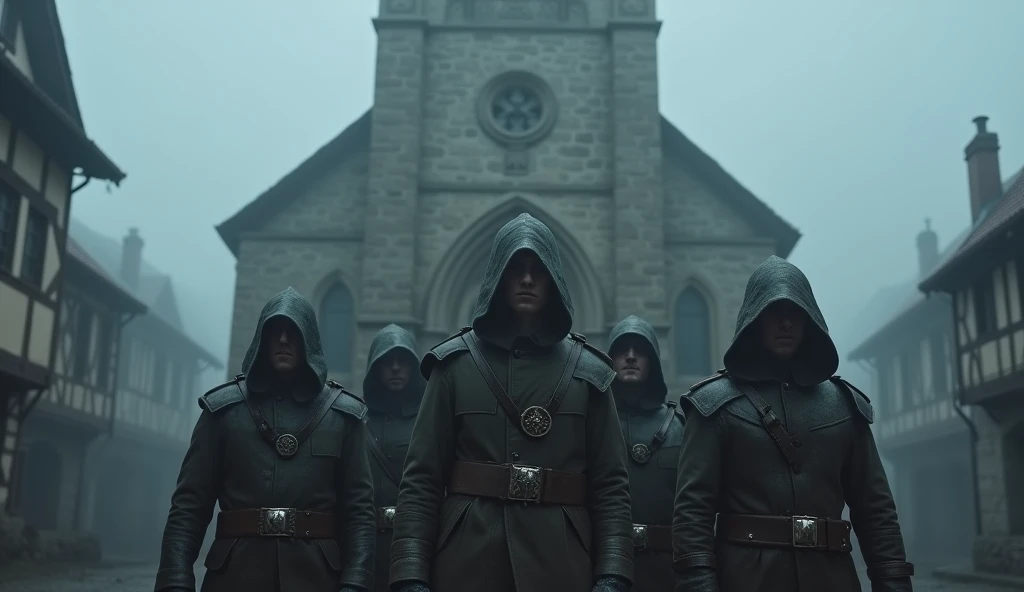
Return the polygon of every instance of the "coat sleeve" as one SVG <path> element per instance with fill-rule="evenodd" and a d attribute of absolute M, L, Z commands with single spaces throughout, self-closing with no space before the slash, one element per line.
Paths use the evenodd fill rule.
<path fill-rule="evenodd" d="M 389 577 L 391 585 L 401 582 L 430 582 L 430 569 L 439 527 L 439 514 L 454 457 L 453 427 L 454 423 L 453 383 L 449 375 L 449 368 L 446 364 L 434 369 L 430 376 L 411 435 L 397 500 Z"/>
<path fill-rule="evenodd" d="M 699 590 L 712 592 L 717 590 L 715 543 L 715 525 L 722 472 L 724 432 L 721 415 L 716 413 L 707 418 L 691 407 L 687 412 L 677 470 L 677 481 L 672 524 L 673 568 L 677 575 L 678 590 Z"/>
<path fill-rule="evenodd" d="M 220 492 L 220 465 L 222 454 L 221 440 L 217 431 L 217 419 L 211 411 L 204 410 L 198 419 L 182 463 L 162 539 L 160 561 L 154 590 L 179 589 L 195 590 L 193 565 L 197 559 Z"/>
<path fill-rule="evenodd" d="M 373 484 L 367 448 L 364 422 L 354 419 L 348 419 L 341 465 L 337 473 L 338 524 L 337 539 L 346 563 L 341 575 L 340 585 L 372 590 L 374 585 L 374 557 L 376 537 L 376 517 Z"/>
<path fill-rule="evenodd" d="M 905 550 L 894 501 L 869 424 L 864 421 L 856 421 L 853 434 L 853 442 L 843 475 L 843 485 L 853 527 L 857 535 L 870 579 L 875 590 L 909 590 L 909 580 L 913 573 L 913 566 L 906 562 Z"/>
<path fill-rule="evenodd" d="M 588 462 L 587 475 L 588 505 L 592 523 L 595 552 L 593 562 L 595 577 L 616 576 L 632 582 L 634 574 L 631 507 L 626 459 L 619 421 L 613 400 L 611 388 L 605 391 L 593 393 L 589 401 L 586 419 Z"/>

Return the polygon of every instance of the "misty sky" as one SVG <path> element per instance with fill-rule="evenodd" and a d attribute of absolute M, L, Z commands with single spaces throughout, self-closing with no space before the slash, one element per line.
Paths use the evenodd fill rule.
<path fill-rule="evenodd" d="M 973 134 L 973 116 L 989 115 L 989 127 L 1000 134 L 1004 178 L 1024 164 L 1024 45 L 1016 37 L 1024 20 L 1024 0 L 775 0 L 769 1 L 659 0 L 659 17 L 664 21 L 660 41 L 661 111 L 739 180 L 804 234 L 790 259 L 809 275 L 833 332 L 840 331 L 873 292 L 917 272 L 914 238 L 930 216 L 943 245 L 970 222 L 963 148 Z M 92 228 L 119 239 L 129 226 L 138 226 L 146 243 L 143 256 L 173 277 L 178 289 L 205 294 L 206 306 L 187 326 L 199 328 L 211 351 L 226 358 L 235 277 L 233 257 L 213 229 L 327 142 L 371 105 L 376 39 L 370 20 L 377 13 L 377 0 L 57 0 L 78 97 L 88 133 L 129 176 L 112 193 L 96 182 L 75 195 L 72 214 Z"/>

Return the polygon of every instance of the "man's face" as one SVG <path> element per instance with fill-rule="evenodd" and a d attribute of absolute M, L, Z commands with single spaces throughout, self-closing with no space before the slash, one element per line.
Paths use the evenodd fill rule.
<path fill-rule="evenodd" d="M 551 278 L 547 270 L 536 254 L 528 250 L 521 250 L 514 254 L 504 271 L 501 282 L 502 288 L 509 306 L 516 312 L 522 315 L 535 315 L 540 312 L 548 301 L 551 283 Z"/>
<path fill-rule="evenodd" d="M 405 389 L 409 382 L 413 364 L 407 351 L 403 350 L 393 350 L 384 356 L 376 363 L 379 380 L 386 389 L 393 392 L 399 392 Z"/>
<path fill-rule="evenodd" d="M 786 300 L 779 300 L 768 306 L 758 317 L 758 327 L 761 345 L 780 359 L 789 360 L 794 356 L 802 342 L 808 317 L 806 312 L 793 302 Z"/>
<path fill-rule="evenodd" d="M 298 329 L 291 320 L 280 316 L 270 318 L 264 326 L 264 334 L 263 339 L 266 346 L 266 354 L 271 367 L 277 372 L 290 372 L 298 366 L 300 356 L 302 352 L 302 345 Z"/>
<path fill-rule="evenodd" d="M 613 361 L 613 366 L 616 373 L 616 378 L 619 382 L 637 384 L 644 382 L 648 378 L 650 367 L 650 359 L 648 355 L 648 346 L 639 336 L 627 335 L 616 340 L 610 355 Z"/>

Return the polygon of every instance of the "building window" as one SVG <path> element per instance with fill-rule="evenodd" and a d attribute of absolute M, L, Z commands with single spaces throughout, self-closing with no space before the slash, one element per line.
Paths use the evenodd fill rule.
<path fill-rule="evenodd" d="M 106 389 L 109 385 L 109 379 L 112 349 L 112 331 L 110 319 L 98 317 L 96 346 L 97 356 L 97 367 L 96 386 L 101 389 Z"/>
<path fill-rule="evenodd" d="M 333 285 L 325 295 L 321 304 L 319 318 L 321 339 L 323 347 L 325 360 L 329 369 L 336 372 L 349 372 L 351 368 L 353 329 L 354 325 L 354 314 L 353 299 L 351 293 L 345 285 L 339 282 Z"/>
<path fill-rule="evenodd" d="M 16 243 L 17 225 L 21 201 L 20 196 L 7 186 L 0 182 L 0 268 L 8 271 L 12 270 L 14 249 Z"/>
<path fill-rule="evenodd" d="M 914 406 L 920 404 L 920 395 L 919 397 L 921 383 L 920 362 L 920 350 L 916 346 L 904 352 L 901 357 L 901 381 L 900 386 L 903 392 L 903 398 Z"/>
<path fill-rule="evenodd" d="M 153 394 L 155 399 L 165 402 L 167 402 L 167 383 L 168 361 L 166 357 L 158 354 L 155 363 L 153 382 Z"/>
<path fill-rule="evenodd" d="M 945 334 L 940 332 L 932 335 L 930 339 L 931 358 L 932 388 L 933 392 L 939 396 L 949 394 L 948 369 L 953 363 L 952 357 L 947 350 L 947 346 L 948 340 Z"/>
<path fill-rule="evenodd" d="M 996 329 L 995 316 L 995 308 L 994 293 L 991 274 L 986 274 L 983 279 L 977 282 L 973 287 L 975 321 L 977 331 L 976 338 L 980 338 Z"/>
<path fill-rule="evenodd" d="M 31 285 L 41 289 L 42 284 L 48 226 L 48 221 L 45 215 L 32 208 L 29 208 L 22 261 L 21 278 Z"/>
<path fill-rule="evenodd" d="M 711 332 L 710 313 L 707 301 L 699 291 L 692 287 L 683 291 L 676 300 L 675 309 L 674 339 L 675 367 L 677 376 L 706 376 L 712 373 L 711 346 L 710 342 Z"/>
<path fill-rule="evenodd" d="M 77 311 L 74 353 L 75 351 L 73 374 L 74 378 L 83 382 L 89 371 L 93 321 L 94 316 L 92 311 L 84 306 L 80 306 Z"/>

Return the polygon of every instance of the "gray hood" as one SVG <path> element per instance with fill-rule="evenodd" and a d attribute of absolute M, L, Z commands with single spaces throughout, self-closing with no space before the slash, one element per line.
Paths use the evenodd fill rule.
<path fill-rule="evenodd" d="M 246 376 L 246 385 L 250 390 L 259 391 L 266 390 L 270 383 L 272 370 L 266 362 L 263 328 L 269 319 L 280 316 L 290 319 L 297 327 L 301 337 L 305 357 L 301 364 L 299 386 L 302 393 L 308 395 L 319 393 L 327 379 L 327 366 L 324 359 L 316 316 L 313 308 L 307 300 L 290 286 L 270 299 L 262 309 L 253 338 L 242 362 L 242 371 Z"/>
<path fill-rule="evenodd" d="M 618 323 L 609 334 L 608 343 L 608 350 L 610 354 L 614 349 L 615 341 L 627 335 L 637 335 L 648 343 L 652 353 L 650 372 L 645 385 L 647 388 L 644 393 L 644 397 L 657 400 L 659 404 L 664 402 L 668 392 L 661 363 L 659 343 L 654 328 L 646 321 L 634 315 L 630 315 Z"/>

